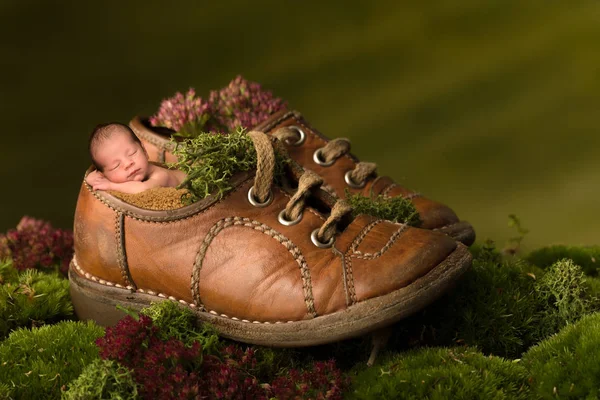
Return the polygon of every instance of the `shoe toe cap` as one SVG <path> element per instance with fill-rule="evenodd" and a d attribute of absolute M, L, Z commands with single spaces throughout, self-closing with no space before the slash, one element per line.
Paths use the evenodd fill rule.
<path fill-rule="evenodd" d="M 359 241 L 354 241 L 348 250 L 345 259 L 350 268 L 352 275 L 350 283 L 354 290 L 355 302 L 383 295 L 399 289 L 406 288 L 442 263 L 457 247 L 457 243 L 445 235 L 439 233 L 384 221 L 380 221 Z"/>

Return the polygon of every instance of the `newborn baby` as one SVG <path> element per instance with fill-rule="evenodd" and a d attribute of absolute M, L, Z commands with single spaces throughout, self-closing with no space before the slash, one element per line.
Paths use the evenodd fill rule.
<path fill-rule="evenodd" d="M 98 125 L 93 131 L 89 140 L 89 150 L 93 164 L 97 170 L 90 173 L 86 178 L 86 182 L 95 190 L 111 190 L 133 194 L 157 187 L 176 187 L 186 178 L 186 174 L 179 170 L 170 170 L 148 162 L 148 156 L 139 139 L 127 125 L 116 123 Z"/>

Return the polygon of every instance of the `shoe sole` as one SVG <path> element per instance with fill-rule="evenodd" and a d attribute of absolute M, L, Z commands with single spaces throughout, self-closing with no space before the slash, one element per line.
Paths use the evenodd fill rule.
<path fill-rule="evenodd" d="M 476 233 L 471 224 L 465 221 L 461 221 L 454 224 L 445 226 L 440 228 L 432 229 L 445 234 L 453 238 L 455 241 L 460 242 L 468 246 L 472 245 L 474 242 L 476 237 Z"/>
<path fill-rule="evenodd" d="M 452 287 L 457 280 L 470 266 L 472 258 L 466 246 L 457 242 L 457 248 L 441 263 L 429 272 L 406 287 L 382 296 L 357 303 L 341 311 L 307 320 L 272 323 L 253 321 L 244 321 L 211 312 L 201 311 L 184 302 L 161 295 L 155 295 L 118 287 L 101 280 L 95 282 L 78 274 L 75 259 L 71 262 L 69 273 L 71 296 L 76 314 L 80 320 L 93 320 L 103 326 L 111 326 L 126 315 L 115 307 L 118 305 L 136 310 L 149 306 L 153 302 L 169 300 L 178 302 L 183 307 L 189 307 L 197 316 L 199 321 L 209 323 L 215 326 L 222 336 L 235 340 L 254 344 L 281 347 L 299 347 L 323 344 L 363 335 L 394 323 L 422 309 Z"/>

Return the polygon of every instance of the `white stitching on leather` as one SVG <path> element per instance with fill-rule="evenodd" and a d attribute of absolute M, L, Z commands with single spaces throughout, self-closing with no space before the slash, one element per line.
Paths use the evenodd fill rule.
<path fill-rule="evenodd" d="M 374 253 L 363 253 L 359 251 L 355 251 L 349 256 L 354 258 L 363 259 L 374 259 L 379 257 L 389 249 L 401 235 L 409 226 L 403 223 L 398 230 L 391 235 L 388 241 L 378 252 Z"/>
<path fill-rule="evenodd" d="M 197 308 L 198 306 L 193 303 L 189 303 L 182 299 L 177 299 L 172 296 L 168 296 L 161 293 L 156 294 L 155 292 L 149 290 L 139 289 L 136 290 L 132 287 L 124 287 L 121 285 L 103 280 L 92 275 L 81 268 L 77 262 L 75 255 L 72 260 L 72 264 L 79 273 L 87 279 L 108 286 L 113 286 L 130 290 L 133 292 L 152 295 L 174 301 L 178 302 L 191 308 Z M 219 314 L 212 310 L 207 310 L 209 313 L 233 320 L 248 323 L 252 321 L 227 316 L 224 314 Z M 251 323 L 270 324 L 290 323 L 299 322 L 301 321 L 280 321 L 270 322 L 253 321 Z"/>

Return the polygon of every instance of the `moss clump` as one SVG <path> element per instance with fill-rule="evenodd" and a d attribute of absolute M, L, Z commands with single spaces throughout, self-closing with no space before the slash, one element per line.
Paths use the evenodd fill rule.
<path fill-rule="evenodd" d="M 582 268 L 586 275 L 596 277 L 600 276 L 600 246 L 591 246 L 587 247 L 579 246 L 574 246 L 557 245 L 553 246 L 545 247 L 534 251 L 527 256 L 526 260 L 531 263 L 544 269 L 550 266 L 559 260 L 567 258 L 571 260 Z"/>
<path fill-rule="evenodd" d="M 370 215 L 383 219 L 407 224 L 412 226 L 416 226 L 420 224 L 420 218 L 418 212 L 413 204 L 410 200 L 398 197 L 387 198 L 381 195 L 374 197 L 367 197 L 360 194 L 353 194 L 346 190 L 346 199 L 353 208 L 353 215 L 363 214 Z"/>
<path fill-rule="evenodd" d="M 140 313 L 151 318 L 154 326 L 159 327 L 159 338 L 164 341 L 174 338 L 183 342 L 187 347 L 191 347 L 195 341 L 201 343 L 203 354 L 216 354 L 220 345 L 218 333 L 210 324 L 201 323 L 197 322 L 197 318 L 191 310 L 182 307 L 171 301 L 163 301 L 161 302 L 153 303 L 150 307 L 143 309 Z"/>
<path fill-rule="evenodd" d="M 19 277 L 19 273 L 17 269 L 15 269 L 11 258 L 7 258 L 5 259 L 0 259 L 0 285 L 9 284 L 14 284 L 18 281 Z"/>
<path fill-rule="evenodd" d="M 184 188 L 189 190 L 189 194 L 182 198 L 186 204 L 192 203 L 202 199 L 212 194 L 221 197 L 231 189 L 230 182 L 231 177 L 237 172 L 253 170 L 257 166 L 257 154 L 252 140 L 246 133 L 244 129 L 240 128 L 226 135 L 213 133 L 207 133 L 201 134 L 195 138 L 176 143 L 174 151 L 178 161 L 168 165 L 183 171 L 187 174 L 187 178 L 178 188 Z M 285 157 L 276 152 L 275 177 L 281 177 L 285 162 L 287 162 Z"/>
<path fill-rule="evenodd" d="M 177 143 L 173 152 L 179 161 L 170 165 L 187 173 L 187 179 L 177 188 L 184 188 L 189 190 L 190 194 L 183 199 L 190 203 L 200 200 L 216 192 L 217 196 L 221 197 L 230 189 L 229 180 L 236 171 L 247 171 L 256 167 L 257 157 L 251 138 L 241 129 L 227 135 L 207 133 L 198 135 L 196 138 Z"/>
<path fill-rule="evenodd" d="M 471 268 L 458 283 L 454 291 L 449 293 L 423 311 L 397 325 L 393 338 L 394 345 L 398 348 L 419 345 L 445 346 L 458 344 L 465 344 L 479 347 L 484 353 L 507 357 L 517 357 L 538 339 L 532 335 L 538 322 L 537 315 L 538 306 L 535 295 L 535 282 L 527 265 L 516 260 L 499 260 L 495 248 L 478 249 L 478 256 L 474 258 Z"/>
<path fill-rule="evenodd" d="M 97 359 L 85 367 L 79 377 L 70 383 L 66 392 L 63 393 L 62 400 L 96 399 L 133 400 L 138 398 L 138 388 L 134 381 L 130 370 L 113 361 Z"/>
<path fill-rule="evenodd" d="M 69 282 L 56 272 L 42 272 L 37 270 L 29 269 L 19 272 L 12 265 L 10 260 L 0 261 L 0 279 L 2 283 L 0 287 L 0 339 L 4 338 L 14 329 L 21 327 L 30 327 L 55 322 L 62 319 L 73 318 L 73 309 L 69 292 Z"/>
<path fill-rule="evenodd" d="M 353 385 L 348 392 L 350 399 L 472 399 L 476 398 L 487 399 L 528 399 L 527 370 L 518 364 L 498 357 L 488 357 L 473 348 L 424 348 L 390 356 L 382 362 L 360 372 L 355 376 Z"/>
<path fill-rule="evenodd" d="M 569 261 L 562 261 L 545 271 L 514 258 L 503 260 L 495 248 L 489 244 L 475 249 L 475 257 L 471 268 L 453 291 L 420 313 L 399 323 L 395 328 L 393 339 L 394 346 L 401 349 L 417 345 L 452 345 L 458 343 L 479 347 L 484 353 L 506 357 L 517 358 L 531 346 L 555 333 L 564 326 L 598 309 L 598 302 L 587 285 L 581 269 Z"/>
<path fill-rule="evenodd" d="M 12 332 L 0 345 L 0 359 L 2 363 L 0 370 L 0 382 L 6 383 L 9 388 L 11 398 L 33 398 L 56 399 L 60 398 L 61 392 L 61 387 L 79 376 L 84 367 L 98 357 L 98 350 L 94 342 L 99 337 L 103 335 L 104 330 L 96 324 L 70 321 L 63 321 L 53 325 L 48 325 L 30 330 L 26 329 L 19 329 Z"/>
<path fill-rule="evenodd" d="M 600 278 L 595 277 L 591 277 L 587 276 L 586 279 L 585 283 L 586 289 L 590 295 L 596 299 L 596 306 L 599 307 L 600 305 Z"/>
<path fill-rule="evenodd" d="M 544 338 L 557 332 L 564 326 L 575 322 L 585 315 L 597 310 L 598 305 L 597 299 L 590 294 L 589 287 L 585 285 L 586 279 L 581 268 L 568 258 L 554 263 L 541 278 L 536 281 L 536 291 L 539 307 L 539 318 L 540 323 L 536 325 L 537 331 L 534 336 Z"/>
<path fill-rule="evenodd" d="M 531 389 L 535 397 L 549 399 L 559 398 L 578 399 L 595 399 L 600 397 L 600 313 L 595 313 L 586 316 L 576 323 L 566 327 L 559 333 L 531 348 L 523 357 L 523 365 L 530 371 L 532 378 Z"/>

